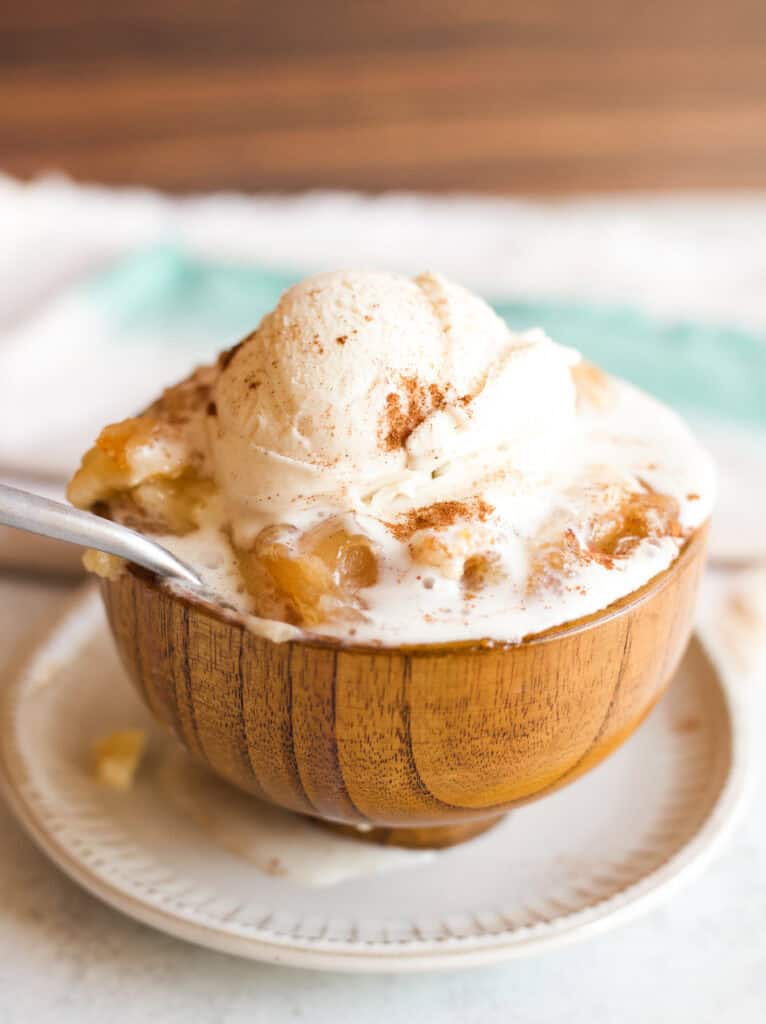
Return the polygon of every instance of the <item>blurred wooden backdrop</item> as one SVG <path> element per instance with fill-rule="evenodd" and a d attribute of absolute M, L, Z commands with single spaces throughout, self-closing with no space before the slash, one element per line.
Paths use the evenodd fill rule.
<path fill-rule="evenodd" d="M 283 190 L 320 186 L 488 190 L 532 193 L 625 188 L 766 186 L 766 0 L 323 0 L 29 0 L 0 4 L 0 169 L 23 176 L 60 168 L 81 179 L 155 185 L 177 190 L 228 188 Z"/>

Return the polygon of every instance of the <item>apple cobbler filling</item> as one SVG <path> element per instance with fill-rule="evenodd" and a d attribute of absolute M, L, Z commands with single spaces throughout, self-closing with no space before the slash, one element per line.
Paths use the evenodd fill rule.
<path fill-rule="evenodd" d="M 255 602 L 257 614 L 269 618 L 278 618 L 297 625 L 312 626 L 337 618 L 352 620 L 359 617 L 364 607 L 361 591 L 375 584 L 378 578 L 378 559 L 372 541 L 362 533 L 350 533 L 339 519 L 332 517 L 303 534 L 294 527 L 286 525 L 266 527 L 259 535 L 250 551 L 237 550 L 237 560 L 246 585 Z"/>
<path fill-rule="evenodd" d="M 639 481 L 631 490 L 623 484 L 586 488 L 574 495 L 569 513 L 552 517 L 533 538 L 509 538 L 492 506 L 481 498 L 440 502 L 404 513 L 396 521 L 382 524 L 402 547 L 415 579 L 430 588 L 437 577 L 457 585 L 466 603 L 491 587 L 513 586 L 528 597 L 564 592 L 580 569 L 594 563 L 608 570 L 618 567 L 646 540 L 683 537 L 677 501 Z M 209 397 L 213 370 L 204 367 L 183 383 L 167 390 L 144 414 L 105 427 L 70 483 L 68 495 L 75 506 L 88 508 L 146 532 L 183 536 L 197 529 L 207 505 L 217 492 L 208 463 L 204 418 L 216 415 Z M 264 528 L 247 549 L 231 543 L 241 577 L 256 615 L 310 628 L 327 623 L 360 621 L 368 607 L 367 593 L 390 569 L 378 544 L 349 516 L 332 515 L 303 532 L 287 522 Z M 584 363 L 575 369 L 579 400 L 599 406 L 610 401 L 611 380 L 596 368 Z M 507 556 L 510 542 L 523 545 L 524 557 L 511 563 Z"/>
<path fill-rule="evenodd" d="M 595 562 L 607 569 L 613 569 L 630 556 L 642 542 L 667 537 L 682 538 L 684 534 L 679 522 L 679 508 L 675 498 L 654 492 L 644 484 L 639 492 L 627 492 L 606 488 L 597 513 L 590 516 L 576 528 L 570 525 L 558 531 L 555 537 L 538 544 L 531 557 L 526 589 L 528 594 L 539 593 L 545 589 L 559 593 L 577 569 Z"/>
<path fill-rule="evenodd" d="M 151 415 L 143 415 L 111 425 L 103 430 L 69 485 L 68 498 L 76 506 L 103 511 L 127 525 L 152 532 L 186 533 L 198 526 L 200 509 L 213 492 L 213 483 L 190 461 L 182 436 L 176 436 L 171 426 Z"/>
<path fill-rule="evenodd" d="M 212 370 L 206 367 L 199 370 L 186 381 L 169 389 L 143 414 L 106 426 L 84 458 L 80 467 L 70 482 L 67 494 L 73 505 L 106 514 L 126 524 L 145 531 L 184 534 L 198 526 L 200 511 L 215 490 L 206 462 L 202 411 L 212 385 Z"/>
<path fill-rule="evenodd" d="M 373 540 L 354 525 L 350 517 L 332 516 L 303 533 L 291 524 L 275 524 L 262 530 L 248 550 L 233 545 L 240 573 L 257 615 L 311 628 L 329 622 L 358 620 L 365 613 L 365 591 L 376 584 L 382 572 L 381 554 Z M 198 527 L 201 513 L 216 487 L 173 424 L 150 413 L 106 427 L 85 457 L 68 490 L 72 502 L 148 532 L 183 535 Z M 635 493 L 608 486 L 590 500 L 597 510 L 584 521 L 551 523 L 541 539 L 530 541 L 524 588 L 527 595 L 561 592 L 577 569 L 594 562 L 611 570 L 647 539 L 682 536 L 676 500 L 643 487 Z M 509 571 L 500 554 L 506 539 L 492 517 L 492 507 L 476 500 L 468 503 L 446 502 L 408 513 L 405 523 L 385 524 L 405 546 L 413 567 L 458 583 L 466 601 L 487 588 L 509 582 Z"/>

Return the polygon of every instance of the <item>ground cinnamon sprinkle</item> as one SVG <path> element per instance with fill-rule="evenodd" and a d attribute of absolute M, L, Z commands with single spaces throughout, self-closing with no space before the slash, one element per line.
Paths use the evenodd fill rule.
<path fill-rule="evenodd" d="M 218 360 L 218 365 L 221 370 L 225 370 L 242 347 L 251 337 L 252 337 L 252 333 L 232 347 L 220 353 Z"/>
<path fill-rule="evenodd" d="M 380 431 L 382 444 L 385 450 L 392 451 L 403 447 L 410 435 L 426 418 L 430 413 L 443 407 L 446 403 L 445 393 L 437 384 L 423 385 L 414 377 L 401 377 L 401 392 L 392 392 L 387 395 Z"/>
<path fill-rule="evenodd" d="M 146 413 L 169 425 L 183 427 L 207 402 L 211 394 L 215 378 L 215 368 L 211 366 L 199 367 L 185 382 L 164 389 L 160 397 L 147 408 Z"/>
<path fill-rule="evenodd" d="M 450 501 L 438 502 L 412 510 L 400 516 L 397 522 L 387 523 L 387 527 L 396 539 L 403 542 L 407 540 L 417 531 L 425 529 L 444 529 L 461 520 L 474 520 L 485 521 L 494 511 L 494 507 L 482 499 L 476 499 L 469 501 Z"/>
<path fill-rule="evenodd" d="M 444 404 L 444 394 L 435 383 L 429 384 L 429 394 L 433 408 L 441 408 Z"/>

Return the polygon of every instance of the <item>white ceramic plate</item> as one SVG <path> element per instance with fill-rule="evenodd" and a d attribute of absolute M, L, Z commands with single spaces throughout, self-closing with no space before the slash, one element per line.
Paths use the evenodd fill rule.
<path fill-rule="evenodd" d="M 512 813 L 496 828 L 460 848 L 427 854 L 380 849 L 336 836 L 303 819 L 264 808 L 205 776 L 176 774 L 169 790 L 168 766 L 178 765 L 174 742 L 156 729 L 125 678 L 108 635 L 97 596 L 90 588 L 80 597 L 7 687 L 0 726 L 0 772 L 11 806 L 35 840 L 65 872 L 97 896 L 136 919 L 194 943 L 254 959 L 322 969 L 368 971 L 437 969 L 498 961 L 594 934 L 653 906 L 704 865 L 727 833 L 740 806 L 746 770 L 737 708 L 697 641 L 693 642 L 670 691 L 631 740 L 601 766 L 563 790 Z M 150 752 L 131 791 L 122 794 L 102 788 L 91 777 L 87 755 L 93 740 L 127 725 L 145 727 L 151 735 Z"/>

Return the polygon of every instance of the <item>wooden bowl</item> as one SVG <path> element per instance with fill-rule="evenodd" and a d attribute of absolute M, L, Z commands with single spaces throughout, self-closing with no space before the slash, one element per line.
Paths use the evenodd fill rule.
<path fill-rule="evenodd" d="M 112 632 L 130 677 L 155 717 L 172 731 L 191 753 L 223 778 L 260 799 L 329 822 L 375 829 L 374 838 L 411 845 L 446 845 L 488 827 L 507 809 L 556 789 L 596 765 L 632 733 L 662 694 L 679 662 L 690 634 L 695 596 L 706 552 L 707 525 L 689 539 L 674 564 L 639 590 L 597 614 L 529 638 L 516 646 L 473 643 L 394 648 L 346 646 L 320 641 L 275 642 L 259 637 L 218 609 L 174 595 L 138 569 L 101 584 Z"/>

